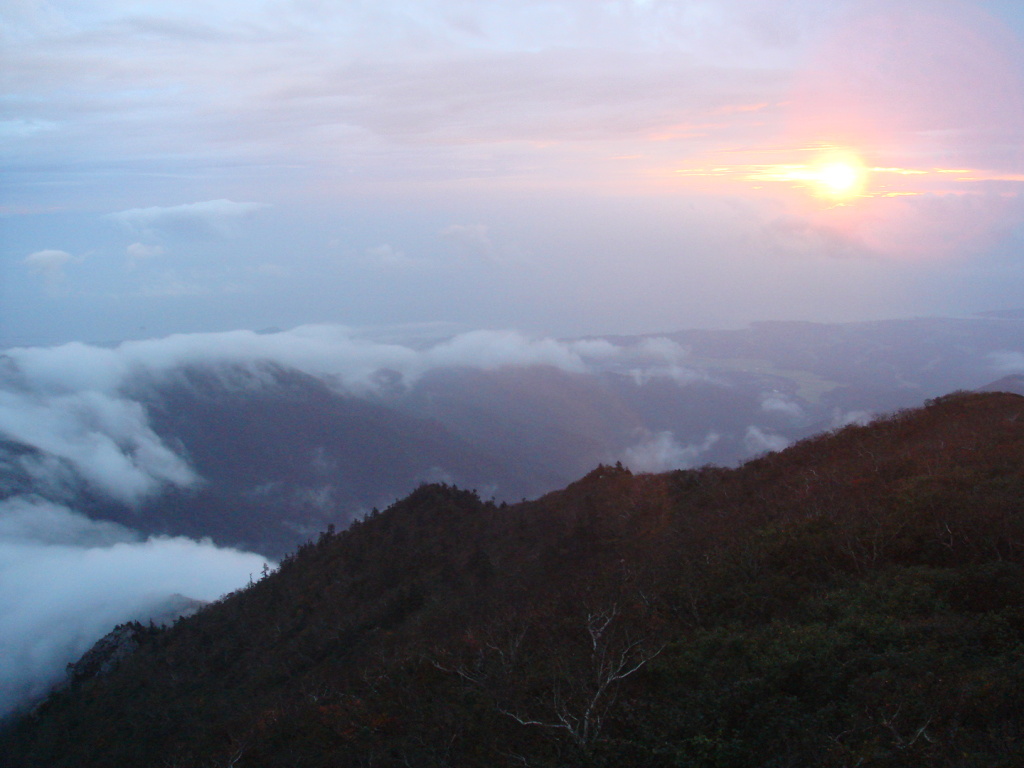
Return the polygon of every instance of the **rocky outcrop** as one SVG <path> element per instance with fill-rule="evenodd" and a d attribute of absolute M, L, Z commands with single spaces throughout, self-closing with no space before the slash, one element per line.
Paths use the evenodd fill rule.
<path fill-rule="evenodd" d="M 119 625 L 98 641 L 77 662 L 67 665 L 67 685 L 108 674 L 124 660 L 139 648 L 141 636 L 149 630 L 137 621 Z"/>
<path fill-rule="evenodd" d="M 170 625 L 177 619 L 193 615 L 207 603 L 175 594 L 153 610 L 145 625 L 136 620 L 119 625 L 99 640 L 76 662 L 67 665 L 67 678 L 64 685 L 69 685 L 89 679 L 106 675 L 114 669 L 125 659 L 136 651 L 147 636 L 159 632 L 162 627 Z"/>

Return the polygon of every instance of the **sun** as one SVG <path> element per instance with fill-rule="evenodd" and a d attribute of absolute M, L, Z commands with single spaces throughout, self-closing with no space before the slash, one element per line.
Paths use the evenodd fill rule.
<path fill-rule="evenodd" d="M 809 169 L 808 179 L 821 196 L 842 199 L 854 197 L 860 194 L 864 186 L 867 173 L 863 163 L 857 158 L 851 155 L 837 157 L 828 157 Z"/>
<path fill-rule="evenodd" d="M 771 150 L 781 162 L 763 162 L 773 156 L 764 150 L 759 159 L 752 151 L 748 161 L 732 165 L 718 164 L 698 168 L 678 169 L 677 173 L 695 177 L 733 178 L 752 185 L 755 190 L 778 188 L 777 184 L 800 190 L 801 194 L 816 197 L 828 207 L 846 207 L 861 198 L 874 196 L 877 192 L 870 183 L 870 176 L 876 172 L 919 173 L 905 169 L 869 167 L 854 149 L 819 144 L 811 146 Z"/>

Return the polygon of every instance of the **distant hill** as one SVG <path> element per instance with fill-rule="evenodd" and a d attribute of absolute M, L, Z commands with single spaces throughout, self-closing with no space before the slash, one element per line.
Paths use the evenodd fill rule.
<path fill-rule="evenodd" d="M 1024 375 L 1016 374 L 1004 377 L 985 386 L 979 388 L 978 391 L 985 392 L 1007 392 L 1022 395 L 1024 395 Z"/>
<path fill-rule="evenodd" d="M 202 482 L 194 488 L 166 492 L 139 510 L 127 510 L 117 521 L 153 532 L 213 537 L 215 541 L 278 556 L 332 524 L 342 527 L 377 505 L 387 505 L 409 488 L 426 481 L 439 480 L 469 484 L 482 477 L 508 482 L 515 477 L 515 470 L 454 434 L 439 422 L 400 411 L 373 400 L 333 391 L 323 380 L 297 370 L 267 364 L 255 374 L 241 367 L 188 368 L 168 379 L 137 386 L 136 397 L 146 404 L 152 428 L 200 470 Z"/>
<path fill-rule="evenodd" d="M 601 466 L 571 485 L 529 503 L 495 504 L 451 485 L 429 484 L 342 532 L 326 532 L 285 559 L 278 570 L 167 629 L 137 632 L 138 649 L 107 674 L 81 677 L 3 734 L 0 752 L 11 767 L 112 766 L 650 766 L 1005 766 L 1024 765 L 1024 397 L 1008 393 L 956 394 L 872 422 L 824 433 L 734 468 L 708 467 L 658 474 L 635 474 L 620 466 Z"/>

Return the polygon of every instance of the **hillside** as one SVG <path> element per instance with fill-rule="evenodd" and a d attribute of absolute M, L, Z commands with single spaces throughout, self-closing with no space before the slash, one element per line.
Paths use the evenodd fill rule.
<path fill-rule="evenodd" d="M 1017 766 L 1024 759 L 1024 397 L 1003 393 L 951 395 L 879 421 L 812 438 L 734 469 L 708 468 L 637 476 L 620 467 L 600 467 L 576 483 L 533 502 L 499 506 L 447 485 L 428 485 L 341 533 L 327 532 L 286 559 L 276 571 L 166 630 L 135 628 L 140 648 L 108 676 L 83 676 L 5 733 L 0 749 L 10 766 L 658 766 Z"/>

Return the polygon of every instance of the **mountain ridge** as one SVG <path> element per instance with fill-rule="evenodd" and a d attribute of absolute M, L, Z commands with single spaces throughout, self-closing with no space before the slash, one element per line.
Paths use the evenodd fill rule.
<path fill-rule="evenodd" d="M 706 467 L 663 474 L 635 474 L 620 466 L 602 466 L 570 485 L 532 502 L 499 505 L 448 485 L 423 485 L 406 498 L 339 533 L 328 531 L 284 560 L 279 570 L 147 640 L 116 671 L 58 694 L 6 736 L 5 748 L 13 766 L 198 765 L 638 765 L 1007 766 L 1019 764 L 1024 734 L 1024 521 L 1019 504 L 1024 492 L 1024 396 L 956 393 L 873 422 L 813 437 L 735 468 Z"/>

